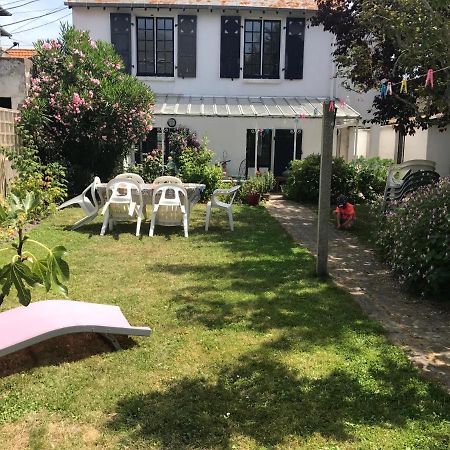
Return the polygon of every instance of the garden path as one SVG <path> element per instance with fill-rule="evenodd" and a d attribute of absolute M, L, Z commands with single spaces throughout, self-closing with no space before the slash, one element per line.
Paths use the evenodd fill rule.
<path fill-rule="evenodd" d="M 356 300 L 367 315 L 382 324 L 387 331 L 391 341 L 402 347 L 413 364 L 420 369 L 428 376 L 439 382 L 450 393 L 450 311 L 439 304 L 414 298 L 402 292 L 386 267 L 376 260 L 372 251 L 347 232 L 338 230 L 330 224 L 329 235 L 329 273 L 338 285 L 346 289 Z M 285 200 L 280 196 L 271 196 L 271 200 L 265 204 L 270 214 L 275 217 L 293 238 L 315 255 L 316 247 L 317 214 L 310 209 L 297 203 Z"/>

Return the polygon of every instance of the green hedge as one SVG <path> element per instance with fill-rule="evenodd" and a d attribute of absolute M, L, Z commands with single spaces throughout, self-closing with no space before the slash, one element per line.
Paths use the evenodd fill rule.
<path fill-rule="evenodd" d="M 331 196 L 331 201 L 335 202 L 339 195 L 346 195 L 351 202 L 370 200 L 383 193 L 388 169 L 393 162 L 389 160 L 383 160 L 379 158 L 359 158 L 349 163 L 342 158 L 333 158 L 332 165 Z M 286 184 L 283 188 L 283 193 L 286 198 L 297 201 L 312 202 L 317 202 L 319 195 L 320 162 L 321 157 L 317 154 L 312 154 L 301 160 L 291 162 L 290 174 Z"/>

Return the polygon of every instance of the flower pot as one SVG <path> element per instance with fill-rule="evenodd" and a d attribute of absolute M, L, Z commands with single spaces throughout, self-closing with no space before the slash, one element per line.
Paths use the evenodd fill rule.
<path fill-rule="evenodd" d="M 251 193 L 247 194 L 247 201 L 248 205 L 253 206 L 255 206 L 259 204 L 260 199 L 260 195 L 257 193 Z"/>

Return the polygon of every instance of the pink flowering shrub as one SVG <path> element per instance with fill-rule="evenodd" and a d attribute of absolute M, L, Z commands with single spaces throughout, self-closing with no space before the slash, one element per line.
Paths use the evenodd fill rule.
<path fill-rule="evenodd" d="M 450 178 L 443 178 L 436 184 L 421 188 L 412 195 L 406 198 L 390 211 L 381 223 L 377 243 L 382 251 L 383 257 L 397 275 L 402 283 L 418 292 L 448 299 L 448 287 L 450 283 Z"/>
<path fill-rule="evenodd" d="M 45 42 L 39 41 L 36 45 L 37 54 L 33 58 L 33 76 L 28 96 L 24 102 L 19 121 L 20 127 L 31 135 L 34 142 L 44 163 L 58 161 L 67 165 L 72 184 L 76 184 L 77 189 L 86 184 L 96 175 L 106 180 L 113 173 L 114 168 L 133 147 L 141 141 L 152 128 L 154 101 L 151 91 L 134 77 L 126 74 L 122 71 L 123 64 L 111 45 L 105 42 L 91 40 L 88 32 L 79 31 L 69 27 L 63 27 L 60 38 Z"/>

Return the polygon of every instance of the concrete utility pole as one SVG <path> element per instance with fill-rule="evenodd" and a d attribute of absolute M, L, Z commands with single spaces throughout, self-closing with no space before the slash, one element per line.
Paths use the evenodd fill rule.
<path fill-rule="evenodd" d="M 328 274 L 328 270 L 327 266 L 328 260 L 328 236 L 330 203 L 331 183 L 332 161 L 333 136 L 335 121 L 335 111 L 334 102 L 330 101 L 325 101 L 323 105 L 322 140 L 321 165 L 320 170 L 319 204 L 317 238 L 317 259 L 316 272 L 318 276 L 323 276 Z"/>

